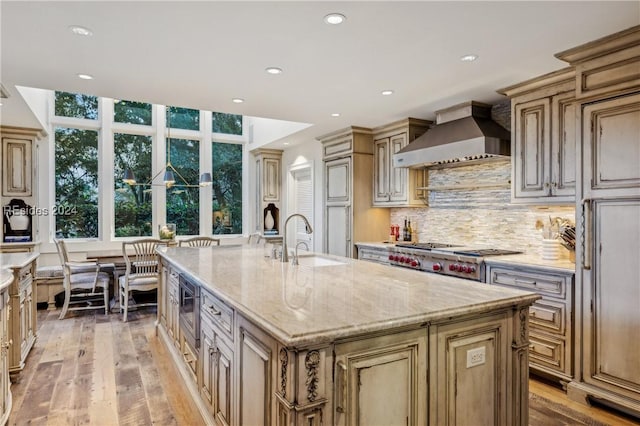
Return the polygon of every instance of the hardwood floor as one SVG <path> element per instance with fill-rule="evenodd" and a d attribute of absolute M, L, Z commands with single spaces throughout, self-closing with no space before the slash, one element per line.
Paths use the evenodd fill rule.
<path fill-rule="evenodd" d="M 153 308 L 130 313 L 130 321 L 124 324 L 116 314 L 105 316 L 99 313 L 85 312 L 74 312 L 61 322 L 56 311 L 38 311 L 38 340 L 27 360 L 20 382 L 12 385 L 13 404 L 9 425 L 33 424 L 38 425 L 77 425 L 81 424 L 102 425 L 201 425 L 203 421 L 191 399 L 186 396 L 187 391 L 166 350 L 155 334 L 154 322 L 157 317 Z M 639 425 L 636 421 L 597 407 L 589 407 L 569 400 L 562 390 L 536 380 L 530 380 L 530 392 L 570 408 L 599 422 L 614 426 Z M 549 415 L 531 422 L 531 426 L 556 426 L 570 424 L 561 418 Z"/>
<path fill-rule="evenodd" d="M 38 340 L 27 360 L 20 382 L 12 385 L 13 403 L 9 424 L 66 425 L 88 424 L 95 425 L 196 425 L 204 423 L 193 402 L 184 396 L 187 391 L 161 342 L 155 335 L 155 308 L 130 313 L 128 323 L 122 323 L 120 315 L 112 314 L 108 316 L 99 313 L 75 312 L 63 320 L 57 320 L 59 312 L 38 311 Z"/>

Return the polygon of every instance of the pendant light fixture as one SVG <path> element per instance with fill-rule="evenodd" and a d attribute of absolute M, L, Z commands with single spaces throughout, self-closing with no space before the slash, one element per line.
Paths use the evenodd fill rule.
<path fill-rule="evenodd" d="M 212 176 L 210 172 L 201 173 L 198 184 L 189 184 L 186 180 L 174 167 L 171 163 L 171 138 L 170 133 L 171 127 L 170 123 L 171 115 L 170 106 L 167 110 L 167 136 L 166 140 L 167 148 L 167 162 L 164 168 L 162 169 L 147 182 L 145 183 L 137 183 L 134 173 L 131 169 L 125 169 L 122 182 L 129 185 L 136 186 L 164 186 L 168 188 L 173 187 L 202 187 L 212 185 Z M 154 184 L 153 182 L 164 170 L 163 180 L 163 184 Z M 179 183 L 176 183 L 176 176 L 180 179 Z"/>

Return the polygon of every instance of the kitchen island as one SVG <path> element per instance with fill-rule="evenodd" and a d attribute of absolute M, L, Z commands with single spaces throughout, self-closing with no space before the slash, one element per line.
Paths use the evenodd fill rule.
<path fill-rule="evenodd" d="M 299 258 L 299 266 L 269 258 L 269 248 L 244 246 L 223 246 L 202 248 L 159 248 L 162 264 L 158 332 L 167 345 L 206 421 L 221 424 L 335 425 L 360 424 L 528 424 L 528 308 L 539 296 L 532 293 L 333 256 L 307 253 Z"/>

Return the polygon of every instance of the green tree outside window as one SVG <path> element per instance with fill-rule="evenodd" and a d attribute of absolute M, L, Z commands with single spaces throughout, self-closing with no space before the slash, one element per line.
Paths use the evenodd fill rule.
<path fill-rule="evenodd" d="M 55 162 L 56 236 L 63 238 L 98 238 L 98 131 L 57 127 L 55 131 Z"/>

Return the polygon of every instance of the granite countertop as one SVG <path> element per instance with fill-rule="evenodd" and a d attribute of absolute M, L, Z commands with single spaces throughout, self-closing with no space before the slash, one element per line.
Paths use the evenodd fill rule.
<path fill-rule="evenodd" d="M 486 257 L 484 259 L 485 263 L 489 265 L 500 266 L 514 266 L 521 265 L 526 266 L 541 267 L 548 270 L 558 270 L 561 272 L 575 273 L 576 268 L 575 263 L 567 259 L 549 260 L 542 259 L 540 255 L 536 254 L 519 254 L 498 256 Z"/>
<path fill-rule="evenodd" d="M 0 268 L 21 268 L 29 264 L 39 257 L 39 252 L 18 252 L 16 253 L 0 253 Z"/>
<path fill-rule="evenodd" d="M 0 291 L 9 286 L 13 280 L 13 275 L 11 271 L 6 269 L 0 269 Z"/>
<path fill-rule="evenodd" d="M 296 346 L 330 342 L 340 338 L 439 320 L 459 315 L 478 313 L 516 305 L 528 305 L 540 297 L 534 293 L 483 284 L 478 282 L 399 268 L 346 258 L 317 254 L 333 264 L 325 266 L 295 266 L 265 257 L 270 250 L 260 247 L 245 246 L 220 246 L 201 248 L 160 248 L 160 255 L 189 276 L 283 343 L 289 346 Z"/>

